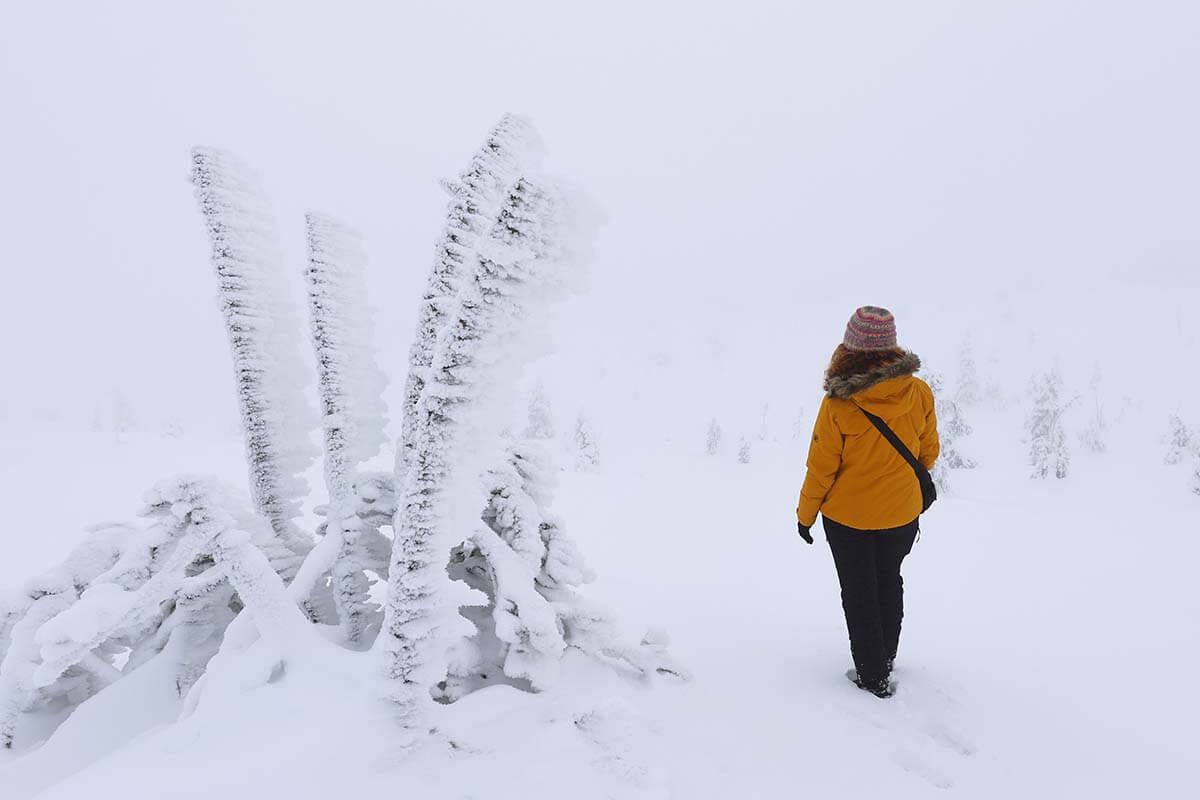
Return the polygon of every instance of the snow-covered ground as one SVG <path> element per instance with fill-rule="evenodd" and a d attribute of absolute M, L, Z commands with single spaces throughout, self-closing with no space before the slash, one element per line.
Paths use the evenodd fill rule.
<path fill-rule="evenodd" d="M 1193 797 L 1200 760 L 1194 728 L 1200 709 L 1189 666 L 1200 656 L 1200 598 L 1193 589 L 1198 501 L 1186 488 L 1190 467 L 1161 465 L 1160 444 L 1116 433 L 1105 455 L 1076 455 L 1074 475 L 1064 482 L 1027 479 L 1020 410 L 974 410 L 970 447 L 984 466 L 955 474 L 955 491 L 932 509 L 906 568 L 907 616 L 894 700 L 885 703 L 856 690 L 843 676 L 849 661 L 832 562 L 821 539 L 811 548 L 795 537 L 792 507 L 803 469 L 803 441 L 758 442 L 753 462 L 737 465 L 731 450 L 713 457 L 681 448 L 608 453 L 598 473 L 563 472 L 557 506 L 600 576 L 592 591 L 629 621 L 663 626 L 695 678 L 689 683 L 636 687 L 582 662 L 566 686 L 537 697 L 496 686 L 448 708 L 441 729 L 454 746 L 432 745 L 406 762 L 396 759 L 387 709 L 371 695 L 371 671 L 362 654 L 341 653 L 337 668 L 303 666 L 273 682 L 252 679 L 218 694 L 182 723 L 166 676 L 149 669 L 89 702 L 41 748 L 25 756 L 0 755 L 0 781 L 6 797 L 160 797 L 166 785 L 174 797 L 322 796 L 345 791 L 396 791 L 426 798 L 590 797 L 759 798 L 806 795 L 919 797 L 947 788 L 968 796 Z M 5 483 L 29 513 L 9 518 L 10 544 L 0 580 L 6 588 L 63 553 L 86 521 L 129 518 L 144 485 L 184 464 L 239 480 L 242 458 L 238 442 L 107 434 L 58 435 L 9 431 L 4 440 Z M 61 502 L 68 483 L 74 502 Z"/>

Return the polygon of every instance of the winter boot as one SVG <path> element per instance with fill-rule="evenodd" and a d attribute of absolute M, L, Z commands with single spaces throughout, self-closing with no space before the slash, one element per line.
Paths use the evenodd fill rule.
<path fill-rule="evenodd" d="M 881 699 L 886 699 L 893 696 L 893 688 L 889 681 L 886 677 L 874 682 L 869 683 L 861 680 L 855 670 L 849 670 L 846 675 L 858 688 L 868 692 Z"/>

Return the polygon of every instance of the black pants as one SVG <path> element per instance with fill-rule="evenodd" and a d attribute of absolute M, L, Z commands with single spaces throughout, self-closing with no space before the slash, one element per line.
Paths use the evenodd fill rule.
<path fill-rule="evenodd" d="M 853 658 L 860 680 L 874 684 L 888 676 L 888 661 L 896 656 L 903 615 L 903 583 L 900 572 L 902 562 L 912 549 L 918 529 L 918 520 L 897 528 L 875 531 L 860 531 L 823 517 L 823 525 L 834 559 L 841 587 L 842 602 L 850 640 Z"/>

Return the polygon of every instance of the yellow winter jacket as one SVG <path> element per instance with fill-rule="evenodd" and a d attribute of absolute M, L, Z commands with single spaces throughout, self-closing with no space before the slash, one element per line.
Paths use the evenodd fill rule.
<path fill-rule="evenodd" d="M 917 518 L 923 509 L 920 485 L 911 467 L 862 412 L 859 406 L 882 418 L 924 466 L 931 469 L 940 451 L 933 396 L 928 384 L 910 374 L 920 367 L 920 360 L 909 352 L 904 358 L 864 375 L 844 376 L 826 380 L 827 395 L 818 412 L 807 461 L 807 470 L 797 510 L 798 521 L 807 526 L 814 524 L 818 512 L 839 523 L 862 530 L 881 530 L 905 525 Z"/>

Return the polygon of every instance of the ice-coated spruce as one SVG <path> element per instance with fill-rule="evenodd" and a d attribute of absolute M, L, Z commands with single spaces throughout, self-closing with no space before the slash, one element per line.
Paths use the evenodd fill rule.
<path fill-rule="evenodd" d="M 927 372 L 924 377 L 934 396 L 941 448 L 940 454 L 932 472 L 936 484 L 940 492 L 949 492 L 950 488 L 949 470 L 976 468 L 975 460 L 961 452 L 961 438 L 972 433 L 972 428 L 966 420 L 959 403 L 946 389 L 941 373 Z"/>
<path fill-rule="evenodd" d="M 551 404 L 546 394 L 544 386 L 538 383 L 530 397 L 527 412 L 527 423 L 522 435 L 525 439 L 550 440 L 555 438 L 556 432 Z"/>
<path fill-rule="evenodd" d="M 217 651 L 238 607 L 247 609 L 264 638 L 290 637 L 309 627 L 294 603 L 285 597 L 283 585 L 271 562 L 281 557 L 282 543 L 265 519 L 249 510 L 237 493 L 210 480 L 184 476 L 159 482 L 146 496 L 145 525 L 112 525 L 96 530 L 60 564 L 31 581 L 20 603 L 0 611 L 0 744 L 10 748 L 22 714 L 46 708 L 70 709 L 156 658 L 166 658 L 175 675 L 175 686 L 180 698 L 196 683 Z"/>
<path fill-rule="evenodd" d="M 1028 437 L 1033 478 L 1043 479 L 1052 475 L 1060 480 L 1067 477 L 1070 464 L 1070 455 L 1064 430 L 1062 418 L 1070 404 L 1062 399 L 1062 381 L 1057 370 L 1053 369 L 1034 377 L 1032 385 L 1032 406 L 1026 420 L 1026 433 Z"/>
<path fill-rule="evenodd" d="M 308 438 L 317 421 L 304 395 L 306 372 L 300 355 L 301 323 L 290 297 L 277 230 L 269 204 L 255 173 L 233 155 L 215 148 L 199 147 L 192 149 L 192 182 L 211 246 L 211 261 L 218 280 L 218 297 L 232 352 L 250 476 L 250 493 L 253 504 L 295 556 L 275 566 L 288 578 L 311 545 L 311 538 L 300 531 L 294 522 L 308 488 L 303 474 L 317 455 Z"/>
<path fill-rule="evenodd" d="M 547 288 L 556 281 L 551 271 L 560 264 L 555 197 L 527 178 L 519 178 L 508 188 L 503 205 L 460 292 L 458 302 L 439 331 L 418 406 L 406 481 L 399 478 L 395 533 L 383 630 L 376 641 L 402 722 L 412 737 L 420 737 L 431 698 L 430 690 L 448 675 L 452 642 L 472 636 L 473 628 L 459 613 L 459 607 L 476 599 L 465 584 L 451 581 L 446 568 L 452 549 L 482 527 L 479 515 L 484 501 L 483 477 L 498 441 L 485 433 L 496 412 L 488 406 L 504 395 L 506 381 L 523 361 L 527 341 L 543 320 Z"/>
<path fill-rule="evenodd" d="M 958 402 L 969 406 L 978 403 L 983 397 L 979 381 L 973 345 L 968 339 L 963 344 L 960 354 L 960 367 L 958 383 L 954 398 Z"/>
<path fill-rule="evenodd" d="M 580 471 L 594 471 L 599 467 L 600 459 L 596 434 L 586 417 L 579 415 L 576 421 L 574 434 L 575 456 L 575 470 Z"/>
<path fill-rule="evenodd" d="M 435 248 L 435 259 L 419 309 L 417 326 L 409 357 L 409 368 L 403 395 L 400 439 L 397 450 L 397 475 L 403 478 L 416 445 L 419 403 L 432 365 L 438 337 L 456 310 L 463 281 L 471 278 L 477 262 L 479 243 L 488 233 L 504 200 L 507 189 L 522 173 L 537 165 L 542 147 L 536 132 L 528 122 L 519 116 L 506 113 L 493 128 L 483 144 L 457 179 L 445 182 L 444 187 L 450 196 L 444 228 Z"/>
<path fill-rule="evenodd" d="M 367 297 L 365 252 L 359 233 L 329 215 L 311 211 L 306 216 L 307 265 L 305 271 L 312 341 L 316 358 L 324 440 L 324 471 L 329 500 L 326 510 L 325 535 L 337 538 L 337 554 L 330 568 L 332 597 L 348 641 L 357 642 L 362 637 L 369 615 L 378 607 L 369 600 L 371 580 L 366 572 L 371 560 L 361 536 L 369 527 L 358 514 L 359 499 L 356 487 L 360 466 L 379 452 L 385 441 L 386 409 L 382 396 L 387 381 L 378 366 L 373 349 L 373 326 Z"/>
<path fill-rule="evenodd" d="M 387 383 L 374 355 L 373 327 L 366 286 L 366 255 L 359 233 L 328 215 L 311 211 L 306 216 L 307 265 L 305 272 L 312 340 L 316 358 L 324 440 L 325 478 L 331 501 L 348 498 L 357 466 L 375 456 L 385 442 L 386 408 L 381 395 Z"/>
<path fill-rule="evenodd" d="M 716 455 L 719 451 L 721 446 L 722 430 L 716 418 L 711 419 L 707 430 L 706 439 L 706 451 L 708 455 Z"/>
<path fill-rule="evenodd" d="M 1193 433 L 1178 414 L 1172 414 L 1169 419 L 1167 441 L 1168 448 L 1163 462 L 1170 465 L 1181 463 L 1193 453 L 1200 453 L 1200 445 L 1195 440 Z"/>
<path fill-rule="evenodd" d="M 488 472 L 489 501 L 482 516 L 484 524 L 467 543 L 455 549 L 451 561 L 451 575 L 488 596 L 487 606 L 470 606 L 463 611 L 479 629 L 475 637 L 453 650 L 446 682 L 439 696 L 450 701 L 484 685 L 500 682 L 537 691 L 553 686 L 568 648 L 580 651 L 623 673 L 642 680 L 658 673 L 686 677 L 686 672 L 671 660 L 662 637 L 650 635 L 640 641 L 626 639 L 607 611 L 586 598 L 579 590 L 594 578 L 577 547 L 548 509 L 553 499 L 555 469 L 545 442 L 524 438 L 508 445 L 505 461 Z"/>

